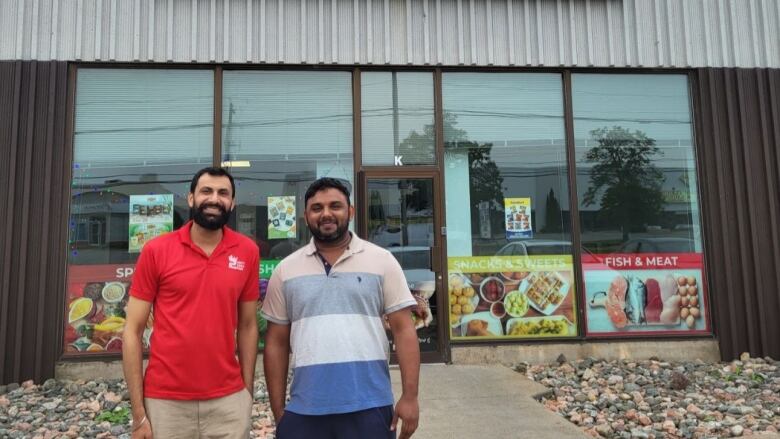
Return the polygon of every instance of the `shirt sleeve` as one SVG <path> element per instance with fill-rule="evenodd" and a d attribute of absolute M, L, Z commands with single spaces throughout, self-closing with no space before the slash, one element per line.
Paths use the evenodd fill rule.
<path fill-rule="evenodd" d="M 260 261 L 259 254 L 259 249 L 255 245 L 252 258 L 249 260 L 251 261 L 248 267 L 249 271 L 249 275 L 242 292 L 239 301 L 245 302 L 250 301 L 257 301 L 259 298 L 259 290 L 260 286 L 259 281 L 259 265 Z"/>
<path fill-rule="evenodd" d="M 134 270 L 131 285 L 130 296 L 149 302 L 153 302 L 158 291 L 159 283 L 158 267 L 154 251 L 154 247 L 147 245 L 142 250 Z"/>
<path fill-rule="evenodd" d="M 400 265 L 396 259 L 391 254 L 387 253 L 385 266 L 387 267 L 385 271 L 383 283 L 384 303 L 384 312 L 387 314 L 409 307 L 416 306 L 417 304 L 408 287 L 407 281 Z"/>
<path fill-rule="evenodd" d="M 264 302 L 261 311 L 264 318 L 271 322 L 279 324 L 290 324 L 289 317 L 287 313 L 287 308 L 286 299 L 283 294 L 282 283 L 281 266 L 277 266 L 272 274 L 268 284 Z"/>

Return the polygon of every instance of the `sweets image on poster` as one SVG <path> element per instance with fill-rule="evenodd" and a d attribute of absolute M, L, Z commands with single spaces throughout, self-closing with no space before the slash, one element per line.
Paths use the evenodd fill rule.
<path fill-rule="evenodd" d="M 573 279 L 573 264 L 571 255 L 536 256 L 448 257 L 448 290 L 449 320 L 452 339 L 466 340 L 489 339 L 517 339 L 559 337 L 572 337 L 577 335 L 576 320 L 576 297 Z"/>
<path fill-rule="evenodd" d="M 64 347 L 66 355 L 98 353 L 119 353 L 122 349 L 122 336 L 125 324 L 126 311 L 134 265 L 83 265 L 68 267 L 67 297 L 65 310 Z M 148 350 L 152 332 L 154 317 L 151 311 L 143 336 L 143 346 Z"/>
<path fill-rule="evenodd" d="M 268 239 L 288 239 L 297 237 L 297 218 L 296 211 L 295 196 L 268 196 Z"/>
<path fill-rule="evenodd" d="M 150 194 L 148 195 L 131 195 L 129 199 L 129 230 L 128 253 L 138 253 L 149 240 L 173 230 L 173 194 Z"/>
<path fill-rule="evenodd" d="M 690 260 L 701 258 L 688 255 L 678 255 L 677 260 L 689 262 L 675 266 L 652 268 L 633 266 L 622 268 L 611 268 L 608 264 L 598 265 L 585 263 L 583 272 L 585 284 L 586 307 L 586 325 L 589 336 L 609 336 L 640 333 L 675 334 L 708 333 L 710 329 L 708 304 L 702 266 Z"/>
<path fill-rule="evenodd" d="M 507 239 L 516 239 L 533 238 L 533 233 L 531 215 L 531 197 L 524 198 L 504 198 L 505 210 L 505 227 Z"/>

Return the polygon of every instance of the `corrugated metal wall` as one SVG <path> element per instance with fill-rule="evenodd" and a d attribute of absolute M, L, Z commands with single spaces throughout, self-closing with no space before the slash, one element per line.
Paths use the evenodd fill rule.
<path fill-rule="evenodd" d="M 67 239 L 65 228 L 68 208 L 71 153 L 66 138 L 67 66 L 65 62 L 18 62 L 0 62 L 0 189 L 0 200 L 2 224 L 0 228 L 0 383 L 15 382 L 28 379 L 39 380 L 53 376 L 55 362 L 60 356 Z"/>
<path fill-rule="evenodd" d="M 697 149 L 699 156 L 704 225 L 711 296 L 713 303 L 713 318 L 723 359 L 735 358 L 743 351 L 780 358 L 780 232 L 780 70 L 703 69 L 698 71 L 696 114 Z"/>
<path fill-rule="evenodd" d="M 351 64 L 525 66 L 780 67 L 780 1 L 770 0 L 70 0 L 0 0 L 0 59 L 16 59 L 151 62 L 204 62 L 314 64 Z"/>

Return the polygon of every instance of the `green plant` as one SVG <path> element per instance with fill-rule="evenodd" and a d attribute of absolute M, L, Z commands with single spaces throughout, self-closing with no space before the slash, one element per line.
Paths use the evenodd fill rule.
<path fill-rule="evenodd" d="M 95 419 L 96 422 L 102 422 L 107 421 L 113 424 L 127 424 L 129 420 L 130 414 L 129 408 L 119 407 L 112 411 L 106 410 L 100 413 Z"/>

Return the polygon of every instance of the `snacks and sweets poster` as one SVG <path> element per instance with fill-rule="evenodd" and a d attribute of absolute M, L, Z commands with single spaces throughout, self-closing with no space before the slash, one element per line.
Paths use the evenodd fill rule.
<path fill-rule="evenodd" d="M 533 232 L 531 218 L 531 198 L 504 198 L 505 210 L 505 218 L 506 238 L 510 240 L 515 239 L 533 238 Z"/>
<path fill-rule="evenodd" d="M 295 196 L 268 196 L 268 239 L 288 239 L 297 237 L 297 230 L 296 211 Z"/>
<path fill-rule="evenodd" d="M 68 277 L 64 339 L 64 349 L 66 354 L 89 353 L 121 352 L 124 326 L 131 278 L 135 267 L 131 263 L 122 265 L 72 265 L 68 267 Z M 151 314 L 143 337 L 144 347 L 148 348 L 152 330 L 153 318 Z"/>
<path fill-rule="evenodd" d="M 174 202 L 172 194 L 151 194 L 149 195 L 130 195 L 129 200 L 129 211 L 130 209 L 128 253 L 138 253 L 149 240 L 173 230 L 173 208 Z"/>
<path fill-rule="evenodd" d="M 643 333 L 662 334 L 705 334 L 710 332 L 706 285 L 703 273 L 702 255 L 698 253 L 685 253 L 675 254 L 666 253 L 662 254 L 625 254 L 583 255 L 583 270 L 586 299 L 586 328 L 588 336 L 612 336 Z"/>
<path fill-rule="evenodd" d="M 449 320 L 452 339 L 573 337 L 577 335 L 576 316 L 576 297 L 573 272 L 573 263 L 571 255 L 535 256 L 448 257 Z"/>

